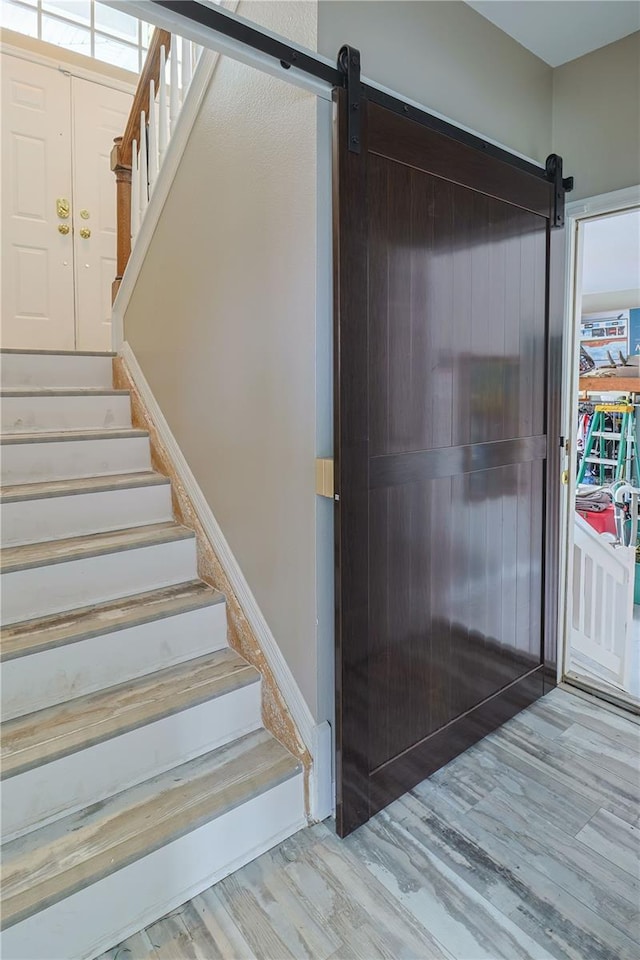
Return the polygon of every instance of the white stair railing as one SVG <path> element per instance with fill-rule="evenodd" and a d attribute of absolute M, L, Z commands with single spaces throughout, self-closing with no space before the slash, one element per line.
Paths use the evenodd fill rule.
<path fill-rule="evenodd" d="M 173 36 L 166 31 L 155 29 L 135 94 L 132 107 L 123 136 L 116 138 L 111 156 L 111 166 L 116 176 L 117 194 L 117 275 L 112 287 L 112 296 L 115 300 L 123 274 L 139 233 L 172 136 L 203 48 L 186 39 Z"/>
<path fill-rule="evenodd" d="M 569 668 L 572 672 L 587 673 L 623 689 L 627 688 L 633 625 L 633 582 L 635 567 L 635 547 L 611 543 L 605 536 L 596 532 L 583 518 L 576 514 L 575 519 L 569 639 Z"/>
<path fill-rule="evenodd" d="M 163 44 L 160 48 L 160 64 L 157 91 L 153 77 L 149 82 L 149 112 L 140 111 L 140 140 L 137 146 L 139 156 L 135 158 L 132 151 L 132 197 L 130 225 L 131 249 L 133 248 L 164 159 L 171 137 L 175 130 L 179 114 L 192 80 L 194 70 L 203 48 L 184 38 L 179 45 L 176 36 L 172 38 L 168 51 Z M 135 175 L 138 179 L 137 189 L 133 184 Z M 136 195 L 137 210 L 133 200 L 134 191 Z M 167 83 L 167 69 L 170 74 Z"/>

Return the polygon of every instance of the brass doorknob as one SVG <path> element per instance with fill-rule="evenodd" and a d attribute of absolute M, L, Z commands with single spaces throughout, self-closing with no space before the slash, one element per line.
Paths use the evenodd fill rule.
<path fill-rule="evenodd" d="M 88 228 L 83 228 L 80 230 L 80 234 L 81 238 L 85 239 L 89 239 L 91 235 L 91 230 Z"/>
<path fill-rule="evenodd" d="M 68 235 L 70 231 L 70 227 L 69 224 L 63 223 L 59 223 L 58 226 L 58 232 L 63 235 Z"/>

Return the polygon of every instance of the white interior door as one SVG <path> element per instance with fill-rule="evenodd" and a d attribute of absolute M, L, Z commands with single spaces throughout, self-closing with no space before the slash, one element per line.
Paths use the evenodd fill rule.
<path fill-rule="evenodd" d="M 73 235 L 71 217 L 63 218 L 57 213 L 57 200 L 62 199 L 70 205 L 72 193 L 71 162 L 70 78 L 57 70 L 2 53 L 0 58 L 2 97 L 1 147 L 2 151 L 1 244 L 2 285 L 0 342 L 4 348 L 74 349 Z"/>
<path fill-rule="evenodd" d="M 73 179 L 77 350 L 111 350 L 111 286 L 116 274 L 116 192 L 115 179 L 110 167 L 110 154 L 114 138 L 124 132 L 132 101 L 132 95 L 91 81 L 72 77 L 73 141 Z"/>

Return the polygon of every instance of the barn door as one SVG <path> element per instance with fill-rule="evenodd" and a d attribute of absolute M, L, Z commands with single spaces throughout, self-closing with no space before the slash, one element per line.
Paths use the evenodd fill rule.
<path fill-rule="evenodd" d="M 554 529 L 559 469 L 555 465 L 558 339 L 550 339 L 550 267 L 558 244 L 552 240 L 554 189 L 550 182 L 373 103 L 361 102 L 360 152 L 350 152 L 345 93 L 339 93 L 336 150 L 336 464 L 338 833 L 345 834 L 545 692 L 545 680 L 555 684 Z"/>

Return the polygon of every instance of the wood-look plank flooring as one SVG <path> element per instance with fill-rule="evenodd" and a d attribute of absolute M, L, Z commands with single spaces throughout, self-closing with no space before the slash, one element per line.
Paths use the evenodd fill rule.
<path fill-rule="evenodd" d="M 336 838 L 329 821 L 303 831 L 103 955 L 102 960 L 281 960 L 294 957 L 327 960 L 419 958 L 423 960 L 637 960 L 640 956 L 640 724 L 613 710 L 559 688 L 446 766 L 342 842 Z"/>

